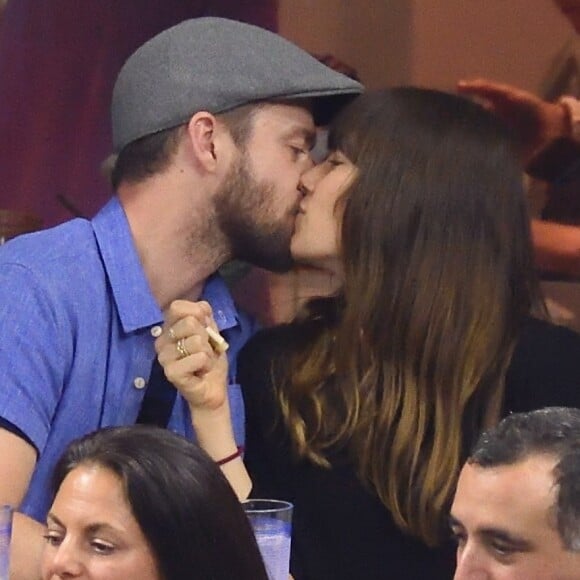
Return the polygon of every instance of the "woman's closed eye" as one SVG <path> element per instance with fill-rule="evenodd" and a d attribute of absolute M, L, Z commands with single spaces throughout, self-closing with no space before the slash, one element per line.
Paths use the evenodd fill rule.
<path fill-rule="evenodd" d="M 334 167 L 345 164 L 345 160 L 344 156 L 337 151 L 334 151 L 329 154 L 325 160 L 325 164 L 326 163 Z"/>
<path fill-rule="evenodd" d="M 60 531 L 48 529 L 43 535 L 43 537 L 49 546 L 59 546 L 62 542 L 64 538 L 64 534 Z"/>

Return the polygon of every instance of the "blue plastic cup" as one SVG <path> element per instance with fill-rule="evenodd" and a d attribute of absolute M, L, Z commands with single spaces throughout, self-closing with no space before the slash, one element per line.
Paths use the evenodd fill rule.
<path fill-rule="evenodd" d="M 270 580 L 288 580 L 289 574 L 290 551 L 291 543 L 291 527 L 293 504 L 284 501 L 261 499 L 254 499 L 243 502 L 243 506 L 252 526 Z"/>
<path fill-rule="evenodd" d="M 9 566 L 10 544 L 12 528 L 12 521 L 13 511 L 10 505 L 2 505 L 0 508 L 0 580 L 9 580 Z"/>

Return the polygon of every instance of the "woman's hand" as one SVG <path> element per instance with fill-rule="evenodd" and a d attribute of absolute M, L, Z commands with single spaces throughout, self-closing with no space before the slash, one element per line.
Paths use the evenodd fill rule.
<path fill-rule="evenodd" d="M 211 307 L 207 302 L 192 302 L 179 300 L 172 303 L 167 312 L 162 334 L 155 343 L 159 361 L 169 381 L 173 383 L 189 405 L 193 427 L 199 444 L 211 458 L 220 464 L 222 471 L 240 500 L 248 498 L 252 484 L 242 460 L 240 450 L 235 441 L 227 393 L 228 378 L 227 343 L 220 337 L 213 319 Z M 208 335 L 208 327 L 216 332 L 212 337 Z M 226 463 L 222 460 L 232 457 Z"/>
<path fill-rule="evenodd" d="M 167 378 L 178 390 L 193 410 L 215 410 L 223 405 L 227 396 L 227 383 L 228 363 L 226 354 L 215 351 L 207 331 L 208 327 L 217 332 L 210 305 L 205 301 L 193 302 L 178 300 L 172 303 L 167 312 L 162 334 L 155 342 L 158 358 Z"/>

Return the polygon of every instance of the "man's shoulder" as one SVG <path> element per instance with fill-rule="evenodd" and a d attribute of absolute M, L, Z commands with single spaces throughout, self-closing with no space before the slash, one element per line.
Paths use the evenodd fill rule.
<path fill-rule="evenodd" d="M 19 236 L 10 241 L 0 249 L 0 265 L 13 264 L 19 264 L 27 268 L 53 270 L 56 262 L 60 262 L 63 268 L 75 267 L 81 258 L 88 259 L 91 252 L 97 250 L 93 229 L 90 222 L 84 219 L 75 219 L 49 229 Z"/>
<path fill-rule="evenodd" d="M 28 295 L 40 292 L 47 298 L 53 295 L 59 296 L 59 302 L 64 296 L 69 295 L 74 298 L 81 286 L 90 294 L 102 286 L 98 280 L 105 280 L 103 264 L 90 221 L 80 219 L 76 219 L 50 229 L 20 236 L 10 241 L 0 248 L 0 280 L 2 280 L 3 294 L 17 298 L 20 293 Z"/>

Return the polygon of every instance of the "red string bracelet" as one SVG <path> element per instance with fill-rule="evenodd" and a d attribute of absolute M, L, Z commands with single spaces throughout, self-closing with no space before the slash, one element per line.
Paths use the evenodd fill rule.
<path fill-rule="evenodd" d="M 243 454 L 245 449 L 244 446 L 237 446 L 237 451 L 228 456 L 220 460 L 216 461 L 217 466 L 221 466 L 239 457 Z"/>

